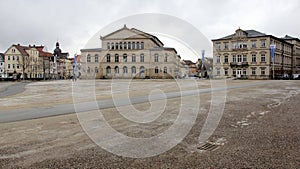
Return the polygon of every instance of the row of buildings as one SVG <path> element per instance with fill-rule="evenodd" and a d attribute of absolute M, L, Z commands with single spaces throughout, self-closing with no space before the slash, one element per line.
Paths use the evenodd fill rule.
<path fill-rule="evenodd" d="M 205 58 L 203 66 L 201 58 L 195 63 L 189 60 L 182 60 L 175 48 L 167 47 L 155 36 L 134 28 L 129 28 L 124 25 L 124 27 L 100 38 L 102 46 L 101 48 L 81 49 L 81 55 L 78 55 L 74 65 L 74 58 L 69 58 L 69 53 L 62 53 L 58 42 L 53 53 L 50 53 L 44 50 L 44 46 L 32 46 L 12 45 L 5 53 L 0 55 L 0 77 L 11 77 L 15 79 L 23 78 L 63 79 L 68 78 L 73 76 L 73 67 L 75 72 L 78 72 L 77 76 L 84 79 L 105 78 L 180 78 L 190 76 L 208 76 L 216 78 L 229 78 L 231 77 L 249 79 L 265 79 L 280 78 L 294 74 L 300 74 L 300 39 L 286 35 L 284 38 L 279 38 L 272 35 L 268 35 L 254 30 L 247 30 L 237 29 L 234 34 L 229 35 L 219 39 L 212 40 L 213 44 L 213 59 Z M 271 55 L 270 45 L 276 45 L 274 60 Z"/>
<path fill-rule="evenodd" d="M 20 79 L 63 79 L 71 77 L 73 74 L 73 68 L 72 66 L 73 62 L 73 58 L 68 58 L 69 54 L 61 52 L 58 41 L 53 53 L 47 52 L 44 46 L 40 46 L 32 45 L 25 46 L 18 44 L 13 44 L 7 49 L 5 53 L 0 53 L 0 78 L 3 79 L 15 79 L 13 80 Z"/>
<path fill-rule="evenodd" d="M 293 74 L 300 74 L 300 39 L 286 35 L 284 38 L 280 38 L 253 30 L 243 30 L 239 28 L 232 34 L 219 39 L 212 40 L 213 44 L 213 74 L 215 78 L 232 77 L 250 79 L 266 79 L 290 77 Z M 274 56 L 273 59 L 271 54 L 270 45 L 276 45 Z"/>

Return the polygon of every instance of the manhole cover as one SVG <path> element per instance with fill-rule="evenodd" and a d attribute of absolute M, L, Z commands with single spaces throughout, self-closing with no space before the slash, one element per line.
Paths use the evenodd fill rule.
<path fill-rule="evenodd" d="M 219 145 L 214 144 L 210 143 L 206 143 L 204 144 L 197 148 L 197 149 L 205 151 L 213 151 L 217 149 L 218 147 L 219 149 Z"/>

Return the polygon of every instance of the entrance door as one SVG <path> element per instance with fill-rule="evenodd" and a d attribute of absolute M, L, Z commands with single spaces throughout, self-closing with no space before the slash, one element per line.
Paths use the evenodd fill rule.
<path fill-rule="evenodd" d="M 237 78 L 241 78 L 242 71 L 243 70 L 239 69 L 237 71 Z"/>

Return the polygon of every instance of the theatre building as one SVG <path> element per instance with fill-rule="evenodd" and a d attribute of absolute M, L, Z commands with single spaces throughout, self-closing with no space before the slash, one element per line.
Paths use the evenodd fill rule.
<path fill-rule="evenodd" d="M 288 76 L 292 74 L 293 70 L 294 59 L 293 48 L 293 44 L 289 43 L 283 38 L 278 38 L 272 35 L 268 35 L 254 30 L 247 30 L 237 29 L 234 34 L 218 39 L 212 40 L 213 44 L 213 74 L 215 78 L 228 77 L 232 77 L 248 79 L 273 79 L 273 72 L 275 78 L 277 77 Z M 270 45 L 272 44 L 276 45 L 276 47 L 274 59 L 274 63 L 273 63 L 270 50 Z"/>
<path fill-rule="evenodd" d="M 174 48 L 164 47 L 164 45 L 157 37 L 134 28 L 128 29 L 125 24 L 124 27 L 107 35 L 100 37 L 99 44 L 102 43 L 102 48 L 86 49 L 81 49 L 81 61 L 80 71 L 83 79 L 85 78 L 89 79 L 94 78 L 175 78 L 179 76 L 180 66 L 180 57 Z"/>

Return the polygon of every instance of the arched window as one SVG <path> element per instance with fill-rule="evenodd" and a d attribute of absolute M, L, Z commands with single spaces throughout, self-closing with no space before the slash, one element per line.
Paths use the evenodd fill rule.
<path fill-rule="evenodd" d="M 117 54 L 115 54 L 115 62 L 119 62 L 119 55 Z"/>
<path fill-rule="evenodd" d="M 126 66 L 124 66 L 123 69 L 123 74 L 127 74 L 128 72 L 128 70 Z"/>
<path fill-rule="evenodd" d="M 141 43 L 137 42 L 136 47 L 139 51 L 140 48 L 140 44 Z"/>
<path fill-rule="evenodd" d="M 164 73 L 167 74 L 167 67 L 164 67 Z"/>
<path fill-rule="evenodd" d="M 135 42 L 132 42 L 132 48 L 133 50 L 136 49 L 135 46 Z"/>
<path fill-rule="evenodd" d="M 108 63 L 109 62 L 111 61 L 110 54 L 107 54 L 106 58 Z"/>
<path fill-rule="evenodd" d="M 141 78 L 145 77 L 145 68 L 146 67 L 142 66 L 140 68 L 140 77 L 143 77 Z"/>
<path fill-rule="evenodd" d="M 119 68 L 120 67 L 116 66 L 115 65 L 114 72 L 116 75 L 119 74 Z"/>
<path fill-rule="evenodd" d="M 155 74 L 158 74 L 159 71 L 157 65 L 155 68 Z"/>
<path fill-rule="evenodd" d="M 120 50 L 122 50 L 123 46 L 122 47 L 122 42 L 119 43 Z"/>
<path fill-rule="evenodd" d="M 136 67 L 134 66 L 132 66 L 131 69 L 132 74 L 136 74 Z"/>
<path fill-rule="evenodd" d="M 127 53 L 123 54 L 123 62 L 127 62 L 127 54 L 125 54 Z"/>
<path fill-rule="evenodd" d="M 111 74 L 111 70 L 110 66 L 107 66 L 106 69 L 106 74 L 109 75 Z"/>

